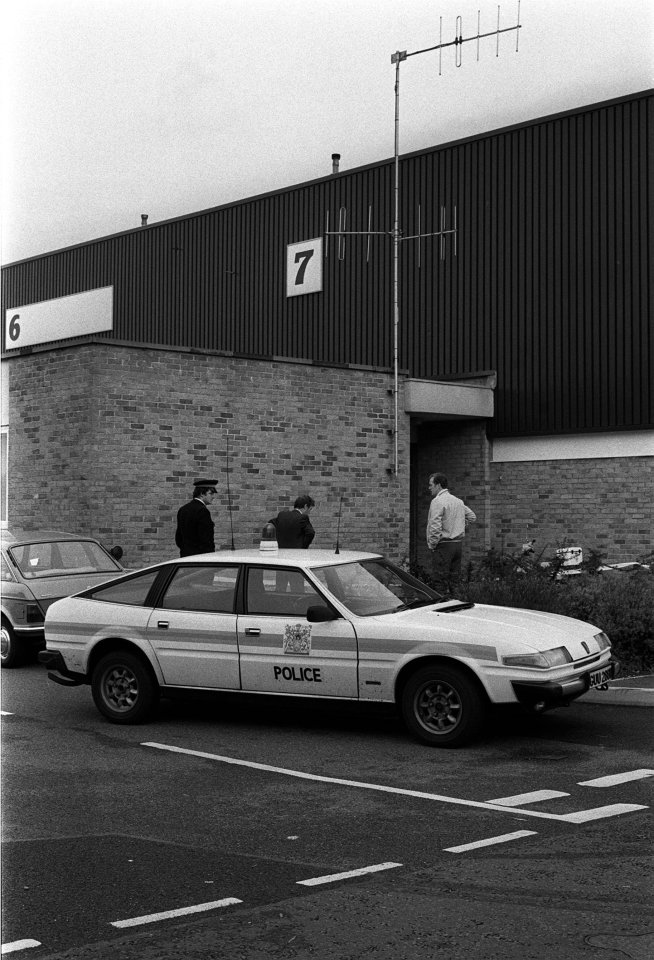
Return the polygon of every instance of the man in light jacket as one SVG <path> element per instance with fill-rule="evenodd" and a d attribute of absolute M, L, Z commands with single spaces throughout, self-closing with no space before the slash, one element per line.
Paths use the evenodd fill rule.
<path fill-rule="evenodd" d="M 476 521 L 476 515 L 462 500 L 452 495 L 448 489 L 448 479 L 443 473 L 433 473 L 429 479 L 429 489 L 433 498 L 430 506 L 426 530 L 427 544 L 432 555 L 434 587 L 444 594 L 450 594 L 460 578 L 462 551 L 467 523 Z"/>

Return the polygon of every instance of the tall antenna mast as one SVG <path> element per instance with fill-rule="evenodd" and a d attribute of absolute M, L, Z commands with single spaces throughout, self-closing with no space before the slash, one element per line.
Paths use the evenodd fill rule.
<path fill-rule="evenodd" d="M 398 436 L 399 413 L 398 408 L 399 384 L 399 326 L 400 322 L 399 291 L 400 284 L 399 267 L 399 244 L 405 240 L 418 240 L 419 245 L 423 237 L 440 237 L 441 260 L 443 259 L 445 239 L 450 234 L 454 235 L 454 251 L 456 256 L 456 238 L 457 232 L 456 205 L 454 209 L 454 225 L 450 230 L 445 227 L 445 209 L 441 207 L 441 230 L 422 234 L 420 223 L 420 208 L 418 208 L 418 233 L 413 236 L 403 236 L 400 226 L 400 175 L 399 152 L 399 113 L 400 63 L 411 57 L 434 51 L 439 52 L 439 77 L 442 69 L 442 51 L 447 47 L 455 47 L 455 67 L 462 66 L 462 48 L 465 43 L 477 42 L 477 60 L 479 60 L 480 40 L 489 37 L 496 37 L 496 56 L 499 56 L 499 38 L 502 33 L 516 32 L 516 53 L 518 49 L 520 24 L 520 0 L 518 0 L 517 21 L 512 27 L 500 27 L 500 6 L 497 7 L 497 25 L 495 29 L 484 33 L 480 32 L 480 11 L 478 10 L 476 34 L 463 37 L 462 17 L 457 15 L 454 40 L 442 42 L 442 16 L 440 20 L 440 38 L 438 44 L 412 52 L 398 51 L 391 55 L 391 63 L 395 64 L 394 193 L 394 223 L 390 235 L 393 241 L 393 370 L 394 383 L 392 392 L 394 397 L 394 462 L 393 473 L 397 476 L 399 469 Z M 340 238 L 349 235 L 388 235 L 389 231 L 370 229 L 370 215 L 368 230 L 345 230 L 345 216 L 342 208 L 338 231 L 325 230 L 325 236 L 336 235 Z M 339 260 L 341 258 L 339 239 Z"/>
<path fill-rule="evenodd" d="M 451 46 L 455 48 L 455 63 L 457 68 L 462 65 L 462 48 L 464 44 L 475 41 L 477 45 L 477 60 L 479 60 L 479 44 L 481 39 L 496 36 L 496 56 L 499 56 L 499 38 L 502 33 L 516 32 L 516 53 L 518 49 L 518 42 L 520 25 L 520 0 L 518 0 L 517 23 L 510 27 L 500 27 L 500 6 L 497 7 L 497 29 L 484 33 L 480 33 L 480 10 L 477 19 L 477 33 L 466 37 L 462 36 L 462 17 L 457 15 L 454 39 L 425 48 L 411 52 L 397 51 L 391 55 L 391 63 L 395 64 L 395 126 L 394 149 L 394 224 L 392 234 L 394 247 L 393 260 L 393 323 L 394 335 L 393 339 L 394 405 L 394 472 L 397 476 L 399 463 L 398 446 L 398 397 L 399 393 L 398 346 L 398 335 L 400 318 L 399 301 L 399 248 L 402 237 L 400 226 L 400 182 L 399 159 L 399 111 L 400 63 L 411 57 L 434 51 L 439 51 L 439 77 L 441 74 L 442 50 Z M 421 236 L 442 235 L 452 232 L 456 233 L 456 228 L 452 231 L 443 230 L 433 234 L 424 234 Z M 442 38 L 442 16 L 440 22 L 440 38 Z"/>

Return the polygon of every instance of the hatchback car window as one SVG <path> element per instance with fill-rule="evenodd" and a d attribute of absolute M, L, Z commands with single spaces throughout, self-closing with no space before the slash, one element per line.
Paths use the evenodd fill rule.
<path fill-rule="evenodd" d="M 255 568 L 249 570 L 247 585 L 247 613 L 252 614 L 273 615 L 294 617 L 305 616 L 309 606 L 325 603 L 324 599 L 300 571 L 280 568 Z"/>
<path fill-rule="evenodd" d="M 161 570 L 157 569 L 132 577 L 85 592 L 84 596 L 97 601 L 120 604 L 143 606 L 150 590 Z"/>
<path fill-rule="evenodd" d="M 352 563 L 347 563 L 314 569 L 315 574 L 328 590 L 352 612 L 360 616 L 371 616 L 391 613 L 410 607 L 438 602 L 442 597 L 408 574 L 385 561 L 370 560 Z"/>
<path fill-rule="evenodd" d="M 25 579 L 34 579 L 48 576 L 122 572 L 122 568 L 114 561 L 112 557 L 97 544 L 89 541 L 53 541 L 23 544 L 10 548 L 10 553 Z"/>
<path fill-rule="evenodd" d="M 201 566 L 178 567 L 166 591 L 160 606 L 165 609 L 229 613 L 233 612 L 236 587 L 239 567 L 220 567 L 212 565 L 207 567 Z"/>
<path fill-rule="evenodd" d="M 10 581 L 15 580 L 15 578 L 4 555 L 5 554 L 0 555 L 1 567 L 1 577 L 2 581 Z"/>

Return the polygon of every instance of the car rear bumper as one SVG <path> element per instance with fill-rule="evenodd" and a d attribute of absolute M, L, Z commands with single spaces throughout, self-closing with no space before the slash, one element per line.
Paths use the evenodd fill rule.
<path fill-rule="evenodd" d="M 589 671 L 579 676 L 561 681 L 512 681 L 512 685 L 517 701 L 526 706 L 542 710 L 565 705 L 588 691 L 591 687 L 591 676 L 595 671 Z M 618 675 L 620 666 L 618 660 L 612 660 L 604 669 L 608 671 L 607 679 L 611 679 Z"/>
<path fill-rule="evenodd" d="M 60 652 L 56 651 L 43 650 L 38 657 L 39 662 L 45 665 L 47 669 L 49 679 L 61 685 L 68 686 L 74 686 L 86 683 L 86 678 L 83 674 L 79 674 L 69 671 Z"/>
<path fill-rule="evenodd" d="M 46 644 L 44 629 L 44 625 L 29 627 L 14 626 L 13 629 L 14 634 L 22 649 L 43 650 Z"/>

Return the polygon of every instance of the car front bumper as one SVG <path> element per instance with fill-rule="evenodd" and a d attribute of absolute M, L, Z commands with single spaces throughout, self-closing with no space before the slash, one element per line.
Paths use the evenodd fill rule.
<path fill-rule="evenodd" d="M 579 676 L 558 681 L 511 681 L 515 696 L 520 703 L 533 709 L 543 710 L 558 706 L 563 706 L 587 692 L 591 687 L 591 675 L 599 671 L 587 671 Z M 620 663 L 614 659 L 601 669 L 607 680 L 619 675 Z"/>

